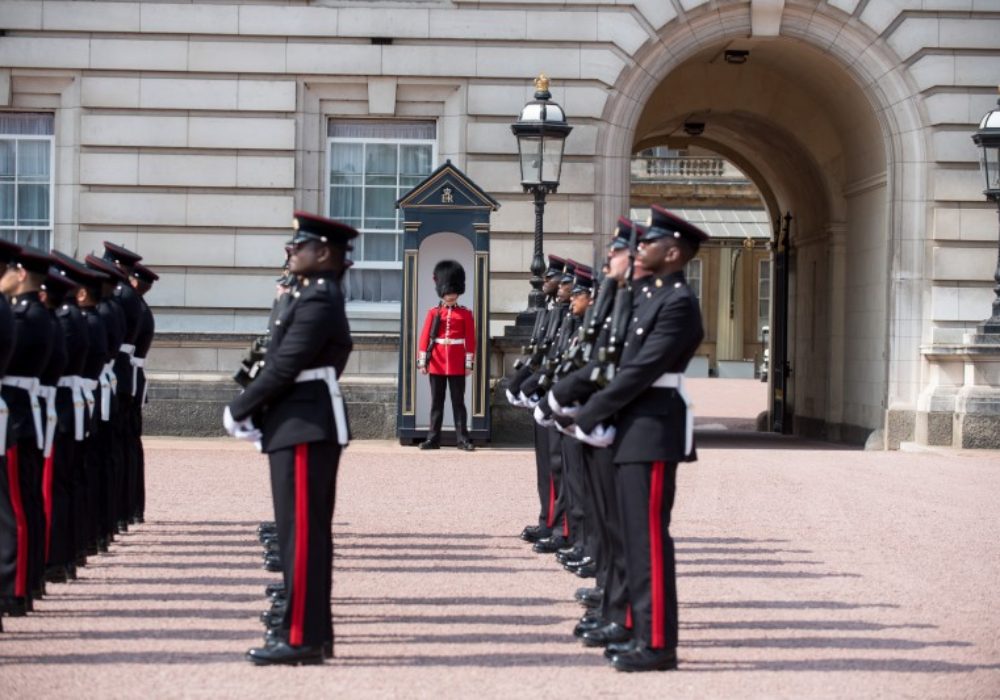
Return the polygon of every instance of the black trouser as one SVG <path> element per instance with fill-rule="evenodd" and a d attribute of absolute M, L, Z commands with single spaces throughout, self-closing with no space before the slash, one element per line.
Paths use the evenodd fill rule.
<path fill-rule="evenodd" d="M 51 457 L 46 460 L 43 482 L 43 491 L 46 507 L 47 528 L 46 533 L 46 564 L 67 566 L 74 562 L 76 553 L 73 540 L 74 510 L 74 476 L 73 472 L 80 443 L 76 442 L 72 433 L 56 432 Z"/>
<path fill-rule="evenodd" d="M 72 545 L 75 559 L 86 555 L 87 545 L 95 539 L 91 536 L 93 517 L 91 513 L 91 491 L 87 472 L 86 455 L 89 439 L 85 434 L 85 439 L 75 443 L 72 468 L 71 472 L 73 484 L 72 489 L 73 498 L 71 531 L 72 535 Z M 84 422 L 89 425 L 89 419 L 85 408 L 84 417 Z"/>
<path fill-rule="evenodd" d="M 39 593 L 42 586 L 44 574 L 45 554 L 45 514 L 42 491 L 43 461 L 42 451 L 37 447 L 36 437 L 32 436 L 18 441 L 18 454 L 21 498 L 26 517 L 28 532 L 28 584 L 30 593 Z"/>
<path fill-rule="evenodd" d="M 550 499 L 551 507 L 548 516 L 548 523 L 551 528 L 561 528 L 561 533 L 565 536 L 569 536 L 569 528 L 566 516 L 564 498 L 562 497 L 564 473 L 564 468 L 562 452 L 562 443 L 564 436 L 554 427 L 548 427 L 549 438 L 550 492 Z"/>
<path fill-rule="evenodd" d="M 678 639 L 678 607 L 676 585 L 674 545 L 669 533 L 670 516 L 676 488 L 676 463 L 654 462 L 650 463 L 625 463 L 617 465 L 616 472 L 619 509 L 623 524 L 627 582 L 631 605 L 634 638 L 652 648 L 676 648 Z"/>
<path fill-rule="evenodd" d="M 29 562 L 28 529 L 27 519 L 22 500 L 21 474 L 18 444 L 8 445 L 6 452 L 0 456 L 0 597 L 27 597 L 30 589 L 28 577 Z"/>
<path fill-rule="evenodd" d="M 467 415 L 464 401 L 465 383 L 465 375 L 447 375 L 429 374 L 432 400 L 430 416 L 430 428 L 428 433 L 427 440 L 436 443 L 440 443 L 446 387 L 450 396 L 457 441 L 467 440 Z"/>
<path fill-rule="evenodd" d="M 131 518 L 131 503 L 132 483 L 134 479 L 134 463 L 132 429 L 132 398 L 130 394 L 124 393 L 120 390 L 117 395 L 117 402 L 111 417 L 114 455 L 113 502 L 115 527 Z"/>
<path fill-rule="evenodd" d="M 569 532 L 568 536 L 572 539 L 573 545 L 587 550 L 592 557 L 594 553 L 587 547 L 590 534 L 585 523 L 586 515 L 586 490 L 584 481 L 583 444 L 575 439 L 563 436 L 562 441 L 563 473 L 563 486 L 559 495 L 561 511 L 565 514 Z"/>
<path fill-rule="evenodd" d="M 595 531 L 597 544 L 593 555 L 598 561 L 597 581 L 603 592 L 601 615 L 603 619 L 625 626 L 628 621 L 628 610 L 629 598 L 625 570 L 626 566 L 622 527 L 617 499 L 616 479 L 612 453 L 610 449 L 584 446 L 584 455 L 593 511 L 592 521 Z"/>
<path fill-rule="evenodd" d="M 318 646 L 333 639 L 331 608 L 333 548 L 331 530 L 335 499 L 336 479 L 341 449 L 339 444 L 332 442 L 314 442 L 278 450 L 269 454 L 273 502 L 288 602 L 281 626 L 290 644 L 297 646 Z"/>
<path fill-rule="evenodd" d="M 535 449 L 537 486 L 540 504 L 538 523 L 542 528 L 551 528 L 550 518 L 550 512 L 554 510 L 556 495 L 550 472 L 549 429 L 540 425 L 536 422 L 532 421 L 534 428 L 534 441 Z"/>
<path fill-rule="evenodd" d="M 131 508 L 129 512 L 130 517 L 140 518 L 144 517 L 145 503 L 145 470 L 144 451 L 142 443 L 142 416 L 141 393 L 132 400 L 131 425 L 133 465 L 133 476 L 131 498 Z"/>

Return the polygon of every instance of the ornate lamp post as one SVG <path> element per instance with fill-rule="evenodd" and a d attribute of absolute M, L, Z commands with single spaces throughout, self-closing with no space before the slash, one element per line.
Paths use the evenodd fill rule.
<path fill-rule="evenodd" d="M 532 314 L 545 303 L 542 290 L 545 262 L 543 256 L 543 216 L 546 194 L 556 192 L 559 184 L 565 139 L 573 128 L 566 123 L 564 110 L 556 103 L 551 101 L 548 78 L 543 73 L 535 81 L 536 92 L 533 100 L 524 106 L 517 122 L 510 126 L 517 139 L 522 185 L 525 193 L 533 193 L 535 208 L 534 252 L 530 269 L 532 276 L 530 282 L 532 289 L 530 293 L 527 312 Z"/>
<path fill-rule="evenodd" d="M 984 195 L 998 205 L 998 214 L 1000 214 L 1000 100 L 998 100 L 998 107 L 987 113 L 981 120 L 978 131 L 971 138 L 981 150 L 980 154 L 981 170 L 985 179 Z M 998 250 L 998 263 L 994 278 L 995 284 L 994 289 L 995 297 L 992 304 L 992 316 L 978 326 L 979 334 L 1000 334 L 1000 250 Z"/>

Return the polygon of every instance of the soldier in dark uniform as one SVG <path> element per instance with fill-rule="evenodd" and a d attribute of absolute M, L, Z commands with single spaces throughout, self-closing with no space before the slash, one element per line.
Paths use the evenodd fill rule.
<path fill-rule="evenodd" d="M 135 351 L 131 360 L 133 367 L 133 394 L 132 433 L 135 437 L 134 449 L 137 462 L 135 469 L 136 478 L 133 484 L 131 517 L 138 523 L 144 522 L 145 500 L 145 469 L 144 450 L 141 440 L 143 427 L 142 412 L 147 399 L 148 383 L 145 371 L 145 362 L 155 335 L 155 320 L 153 312 L 144 297 L 159 278 L 155 272 L 137 261 L 133 267 L 130 282 L 139 297 L 142 310 L 135 346 Z"/>
<path fill-rule="evenodd" d="M 112 299 L 124 311 L 125 325 L 125 334 L 114 361 L 113 369 L 117 382 L 117 411 L 113 417 L 114 434 L 121 461 L 121 477 L 117 489 L 117 512 L 116 529 L 123 532 L 128 530 L 128 525 L 135 523 L 139 463 L 141 447 L 140 438 L 136 431 L 135 410 L 134 357 L 143 317 L 143 305 L 140 297 L 131 284 L 131 274 L 134 267 L 143 257 L 119 245 L 105 241 L 103 259 L 118 268 L 124 278 L 116 285 Z"/>
<path fill-rule="evenodd" d="M 54 258 L 79 285 L 77 292 L 77 303 L 86 325 L 88 338 L 86 357 L 81 370 L 82 386 L 86 406 L 85 417 L 86 431 L 82 445 L 78 475 L 81 482 L 78 488 L 80 495 L 75 509 L 77 566 L 84 565 L 88 555 L 98 553 L 101 539 L 104 535 L 102 516 L 106 508 L 104 490 L 107 480 L 107 456 L 102 450 L 104 435 L 102 412 L 101 380 L 109 355 L 109 331 L 98 310 L 103 288 L 112 286 L 112 279 L 100 271 L 85 267 L 76 261 L 58 253 L 53 253 Z"/>
<path fill-rule="evenodd" d="M 649 297 L 629 325 L 620 365 L 612 381 L 590 397 L 574 418 L 579 438 L 601 445 L 613 438 L 619 508 L 623 526 L 627 576 L 632 615 L 634 646 L 612 657 L 613 666 L 620 671 L 669 670 L 677 666 L 678 620 L 674 552 L 669 526 L 675 490 L 677 462 L 696 460 L 693 442 L 693 418 L 683 385 L 683 373 L 704 335 L 697 297 L 684 280 L 684 267 L 708 236 L 703 231 L 654 204 L 650 225 L 639 246 L 638 258 L 651 274 Z"/>
<path fill-rule="evenodd" d="M 19 514 L 15 512 L 15 502 L 11 497 L 7 453 L 10 442 L 8 438 L 9 412 L 4 395 L 0 393 L 0 630 L 2 630 L 2 616 L 13 604 L 16 573 Z M 5 374 L 16 342 L 14 315 L 6 294 L 0 292 L 0 381 Z M 0 278 L 5 273 L 19 247 L 0 237 Z"/>
<path fill-rule="evenodd" d="M 58 361 L 51 360 L 42 378 L 45 403 L 54 412 L 55 422 L 48 427 L 43 483 L 43 494 L 46 507 L 46 580 L 50 582 L 64 582 L 75 575 L 76 554 L 73 533 L 77 456 L 81 449 L 85 425 L 83 416 L 84 402 L 79 377 L 86 358 L 89 338 L 85 320 L 76 304 L 75 296 L 77 284 L 57 266 L 50 269 L 43 287 L 43 300 L 53 315 L 58 330 L 53 347 L 52 358 L 60 357 Z"/>
<path fill-rule="evenodd" d="M 2 380 L 2 397 L 10 412 L 7 461 L 10 495 L 16 516 L 17 544 L 15 556 L 0 564 L 3 581 L 4 609 L 10 614 L 22 614 L 32 608 L 32 600 L 43 594 L 45 514 L 42 499 L 43 450 L 45 441 L 45 416 L 38 398 L 39 379 L 48 365 L 55 334 L 53 321 L 40 299 L 41 287 L 49 266 L 49 255 L 32 249 L 18 248 L 11 256 L 11 260 L 0 282 L 0 291 L 11 299 L 15 318 L 15 345 L 6 373 Z"/>
<path fill-rule="evenodd" d="M 534 423 L 534 441 L 536 464 L 536 478 L 540 507 L 537 525 L 527 525 L 522 531 L 520 537 L 531 544 L 552 534 L 554 504 L 556 495 L 550 473 L 549 430 Z M 549 265 L 545 272 L 542 291 L 546 299 L 545 306 L 537 311 L 533 338 L 540 342 L 548 333 L 549 325 L 557 320 L 559 312 L 554 312 L 555 300 L 566 261 L 559 256 L 548 255 Z M 518 407 L 527 407 L 521 396 L 521 384 L 535 372 L 542 357 L 537 346 L 529 349 L 529 354 L 521 360 L 521 367 L 512 377 L 507 386 L 507 397 L 509 402 Z M 538 354 L 537 360 L 531 354 Z"/>
<path fill-rule="evenodd" d="M 274 506 L 282 561 L 287 602 L 274 611 L 274 632 L 264 646 L 249 650 L 246 658 L 257 665 L 322 663 L 325 655 L 332 655 L 331 579 L 332 571 L 331 529 L 337 472 L 341 450 L 348 443 L 349 433 L 344 403 L 337 382 L 353 348 L 340 285 L 350 240 L 358 233 L 347 225 L 303 212 L 294 213 L 295 234 L 288 246 L 290 271 L 300 279 L 300 287 L 275 323 L 263 370 L 227 408 L 224 420 L 229 434 L 257 440 L 269 457 Z"/>
<path fill-rule="evenodd" d="M 125 313 L 120 304 L 113 300 L 115 291 L 122 282 L 127 282 L 127 277 L 117 266 L 93 255 L 88 255 L 85 259 L 86 267 L 106 275 L 96 309 L 106 333 L 106 352 L 103 369 L 99 378 L 99 419 L 95 421 L 96 438 L 92 449 L 88 450 L 88 457 L 98 461 L 92 470 L 99 474 L 98 550 L 106 551 L 115 534 L 120 531 L 121 517 L 121 497 L 124 489 L 125 471 L 124 454 L 121 442 L 118 396 L 120 392 L 115 365 L 119 355 L 119 350 L 126 336 L 127 323 Z"/>

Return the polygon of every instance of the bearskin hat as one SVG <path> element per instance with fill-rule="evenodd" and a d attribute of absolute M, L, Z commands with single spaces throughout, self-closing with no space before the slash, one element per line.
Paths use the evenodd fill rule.
<path fill-rule="evenodd" d="M 445 294 L 454 293 L 461 295 L 465 293 L 465 281 L 466 277 L 464 268 L 457 262 L 453 260 L 442 260 L 436 264 L 433 273 L 433 279 L 438 296 L 442 298 Z"/>

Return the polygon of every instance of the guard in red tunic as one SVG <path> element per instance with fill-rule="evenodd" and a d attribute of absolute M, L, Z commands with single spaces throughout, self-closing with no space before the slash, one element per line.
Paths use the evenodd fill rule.
<path fill-rule="evenodd" d="M 476 334 L 472 311 L 457 304 L 459 296 L 465 292 L 465 270 L 454 260 L 444 260 L 435 265 L 433 277 L 441 303 L 429 310 L 422 328 L 418 348 L 417 366 L 423 374 L 429 374 L 432 396 L 430 427 L 426 441 L 420 444 L 420 449 L 439 449 L 446 387 L 450 394 L 456 434 L 456 444 L 459 449 L 470 451 L 474 449 L 467 432 L 467 415 L 464 399 L 466 375 L 471 373 L 476 350 Z"/>

